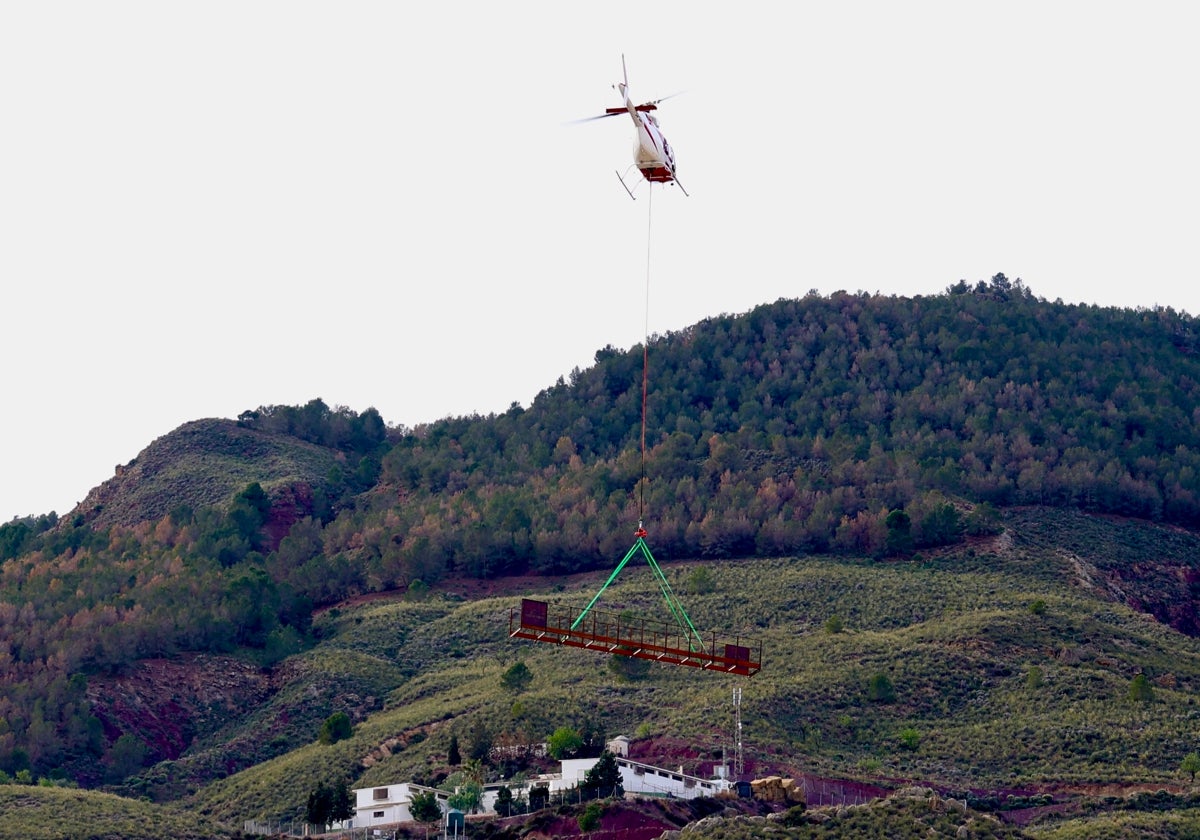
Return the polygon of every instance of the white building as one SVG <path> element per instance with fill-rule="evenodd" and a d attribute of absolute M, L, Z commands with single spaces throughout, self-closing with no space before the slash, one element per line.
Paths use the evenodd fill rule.
<path fill-rule="evenodd" d="M 627 796 L 662 796 L 689 799 L 705 796 L 713 796 L 729 790 L 733 785 L 727 778 L 705 779 L 683 773 L 681 767 L 677 772 L 618 757 L 616 761 L 621 774 L 622 786 Z M 590 759 L 593 763 L 598 759 Z"/>
<path fill-rule="evenodd" d="M 628 759 L 628 738 L 620 745 L 615 738 L 608 746 L 615 757 L 626 796 L 673 797 L 687 799 L 715 795 L 733 787 L 728 778 L 704 779 L 677 771 L 668 770 Z M 347 829 L 378 826 L 413 820 L 408 805 L 414 792 L 433 792 L 445 813 L 450 792 L 409 783 L 401 783 L 383 787 L 356 789 L 356 817 L 340 826 Z M 507 784 L 514 795 L 528 801 L 531 788 L 545 788 L 550 795 L 569 792 L 582 784 L 598 758 L 562 760 L 560 773 L 541 775 L 531 778 L 521 785 Z M 493 813 L 499 789 L 504 782 L 485 784 L 481 804 L 483 813 Z"/>
<path fill-rule="evenodd" d="M 409 808 L 414 793 L 433 792 L 445 813 L 447 809 L 446 801 L 450 794 L 440 790 L 412 783 L 400 783 L 386 786 L 354 790 L 356 815 L 353 819 L 343 824 L 342 828 L 364 827 L 412 821 L 413 817 Z"/>
<path fill-rule="evenodd" d="M 606 743 L 606 749 L 616 757 L 628 757 L 629 751 L 630 740 L 627 736 L 619 735 Z"/>

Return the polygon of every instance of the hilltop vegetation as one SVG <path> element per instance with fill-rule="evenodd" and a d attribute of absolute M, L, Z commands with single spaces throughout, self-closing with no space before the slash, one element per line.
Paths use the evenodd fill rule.
<path fill-rule="evenodd" d="M 340 450 L 311 444 L 295 437 L 258 431 L 245 424 L 210 419 L 190 422 L 152 443 L 130 463 L 117 468 L 114 478 L 92 491 L 77 510 L 76 524 L 85 523 L 97 531 L 115 525 L 131 527 L 145 521 L 156 521 L 182 508 L 225 507 L 235 495 L 251 483 L 258 483 L 271 492 L 278 506 L 287 502 L 306 506 L 304 513 L 328 516 L 328 508 L 342 490 L 334 478 L 345 463 L 346 454 Z"/>
<path fill-rule="evenodd" d="M 642 505 L 658 560 L 727 560 L 688 596 L 694 619 L 710 628 L 762 631 L 784 683 L 760 674 L 767 744 L 821 772 L 872 776 L 878 771 L 954 784 L 1170 777 L 1179 766 L 1197 678 L 1192 640 L 1136 617 L 1145 612 L 1182 634 L 1196 634 L 1200 512 L 1200 335 L 1196 319 L 1169 309 L 1119 310 L 1048 302 L 999 274 L 991 280 L 915 299 L 840 293 L 777 302 L 652 339 L 645 483 L 639 451 L 643 348 L 600 350 L 595 362 L 502 414 L 388 428 L 375 409 L 263 406 L 231 421 L 196 421 L 158 439 L 62 520 L 54 514 L 0 524 L 0 771 L 175 799 L 193 792 L 222 818 L 262 815 L 258 804 L 215 805 L 280 761 L 301 779 L 316 778 L 315 728 L 334 710 L 376 723 L 403 706 L 415 717 L 379 726 L 432 739 L 451 687 L 456 717 L 525 722 L 505 737 L 545 738 L 556 721 L 529 708 L 580 708 L 615 732 L 656 721 L 662 733 L 706 731 L 679 675 L 655 674 L 645 686 L 672 703 L 670 717 L 656 718 L 636 681 L 594 686 L 585 666 L 559 678 L 581 689 L 562 695 L 541 687 L 518 717 L 511 697 L 496 701 L 495 670 L 512 649 L 500 620 L 509 604 L 417 600 L 425 593 L 513 575 L 561 576 L 609 568 L 628 547 Z M 219 714 L 176 685 L 179 726 L 151 729 L 111 694 L 137 691 L 141 662 L 189 653 L 234 657 L 271 677 L 239 682 L 247 714 Z M 350 738 L 335 765 L 347 778 L 374 779 L 376 771 L 434 773 L 435 753 L 414 751 L 418 764 L 362 763 L 367 744 Z M 407 604 L 325 611 L 348 598 L 391 591 L 411 594 Z M 1122 706 L 1139 671 L 1149 683 L 1154 704 Z M 829 666 L 820 671 L 792 656 L 796 639 Z M 588 698 L 614 693 L 633 703 L 624 713 Z M 296 813 L 263 791 L 261 807 Z M 752 575 L 768 576 L 778 586 L 759 589 Z M 886 701 L 861 699 L 867 683 Z"/>
<path fill-rule="evenodd" d="M 966 528 L 987 531 L 989 517 L 968 520 L 955 498 L 998 506 L 1039 503 L 1196 526 L 1200 521 L 1200 454 L 1191 433 L 1200 396 L 1195 319 L 1166 310 L 1134 311 L 1046 303 L 1000 276 L 975 290 L 956 285 L 944 296 L 910 299 L 841 294 L 777 302 L 742 315 L 717 317 L 652 342 L 645 499 L 656 549 L 663 557 L 727 557 L 832 551 L 878 555 L 951 543 Z M 608 348 L 597 353 L 597 364 L 540 394 L 532 406 L 493 417 L 447 419 L 403 436 L 383 459 L 381 504 L 353 521 L 375 539 L 361 554 L 368 569 L 392 584 L 462 573 L 483 577 L 530 570 L 553 573 L 608 565 L 638 518 L 641 353 Z M 908 534 L 896 534 L 887 517 L 898 508 L 909 518 Z"/>

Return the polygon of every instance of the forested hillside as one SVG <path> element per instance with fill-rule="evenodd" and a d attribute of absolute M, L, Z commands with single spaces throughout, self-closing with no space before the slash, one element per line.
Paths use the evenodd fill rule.
<path fill-rule="evenodd" d="M 160 439 L 68 516 L 13 521 L 0 528 L 0 772 L 67 775 L 86 784 L 115 783 L 147 763 L 174 758 L 188 745 L 140 739 L 121 721 L 99 717 L 87 696 L 89 676 L 117 673 L 139 659 L 191 651 L 247 654 L 268 666 L 312 643 L 312 609 L 361 593 L 426 586 L 454 577 L 486 578 L 521 572 L 553 574 L 612 566 L 631 542 L 643 490 L 646 527 L 658 558 L 772 556 L 830 552 L 875 558 L 906 557 L 997 530 L 1003 508 L 1034 503 L 1200 528 L 1200 324 L 1170 309 L 1118 310 L 1041 301 L 1019 282 L 999 276 L 972 286 L 961 282 L 938 296 L 909 298 L 847 294 L 778 301 L 742 315 L 717 317 L 651 341 L 645 484 L 639 488 L 643 348 L 600 350 L 595 363 L 546 389 L 529 406 L 486 417 L 449 418 L 416 428 L 386 427 L 374 408 L 360 414 L 321 403 L 247 411 L 237 420 L 191 424 Z M 1190 584 L 1198 560 L 1183 556 L 1181 609 L 1162 618 L 1191 633 L 1197 626 Z M 1116 569 L 1130 592 L 1148 570 Z"/>
<path fill-rule="evenodd" d="M 1200 450 L 1194 432 L 1200 413 L 1200 337 L 1195 319 L 1166 310 L 1131 311 L 1049 303 L 1000 275 L 972 289 L 962 282 L 941 296 L 915 299 L 844 294 L 779 301 L 742 315 L 714 318 L 651 342 L 646 505 L 650 537 L 663 556 L 730 556 L 835 550 L 876 555 L 953 542 L 962 527 L 988 529 L 987 513 L 965 520 L 963 501 L 995 505 L 1046 504 L 1194 526 L 1200 525 Z M 393 584 L 457 571 L 482 576 L 527 568 L 549 572 L 607 563 L 625 544 L 637 520 L 642 353 L 600 350 L 596 365 L 541 393 L 532 406 L 496 417 L 447 420 L 407 434 L 384 458 L 382 485 L 390 491 L 356 519 L 354 532 L 371 533 L 362 558 Z"/>

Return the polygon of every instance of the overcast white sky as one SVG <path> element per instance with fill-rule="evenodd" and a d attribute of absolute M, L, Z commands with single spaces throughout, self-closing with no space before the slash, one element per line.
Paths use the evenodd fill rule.
<path fill-rule="evenodd" d="M 67 511 L 153 440 L 187 421 L 319 398 L 406 425 L 523 403 L 609 343 L 626 348 L 642 339 L 649 276 L 649 330 L 659 333 L 815 289 L 926 295 L 1003 271 L 1045 298 L 1126 307 L 1165 305 L 1200 315 L 1197 8 L 1194 3 L 1031 2 L 611 3 L 189 2 L 0 2 L 0 358 L 4 371 L 0 442 L 0 517 Z M 614 104 L 624 52 L 636 101 L 682 92 L 658 112 L 691 198 L 670 187 L 630 202 L 613 174 L 630 166 L 633 128 L 624 118 L 566 126 Z"/>

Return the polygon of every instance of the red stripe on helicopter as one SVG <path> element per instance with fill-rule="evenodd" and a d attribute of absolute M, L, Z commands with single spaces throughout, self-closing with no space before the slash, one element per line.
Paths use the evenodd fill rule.
<path fill-rule="evenodd" d="M 668 168 L 656 166 L 655 167 L 641 168 L 640 170 L 644 177 L 649 181 L 659 183 L 668 183 L 674 180 L 674 176 Z"/>

